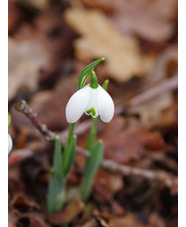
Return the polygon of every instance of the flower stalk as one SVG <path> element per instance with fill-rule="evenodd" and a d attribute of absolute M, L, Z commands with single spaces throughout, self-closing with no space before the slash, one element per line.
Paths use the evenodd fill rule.
<path fill-rule="evenodd" d="M 92 127 L 88 135 L 86 148 L 90 153 L 90 157 L 87 158 L 85 166 L 85 173 L 82 182 L 80 186 L 80 190 L 81 196 L 83 200 L 87 200 L 89 197 L 91 192 L 93 181 L 101 162 L 103 157 L 104 151 L 104 147 L 102 141 L 97 141 L 99 142 L 95 145 L 94 145 L 96 137 L 97 131 L 97 127 L 98 117 L 92 119 Z M 105 80 L 102 86 L 105 90 L 107 90 L 109 81 L 107 80 Z"/>

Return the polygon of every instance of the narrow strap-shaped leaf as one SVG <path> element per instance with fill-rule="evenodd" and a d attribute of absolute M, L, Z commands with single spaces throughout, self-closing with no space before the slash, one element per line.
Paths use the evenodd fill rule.
<path fill-rule="evenodd" d="M 53 169 L 51 170 L 49 183 L 48 187 L 47 202 L 47 208 L 48 212 L 52 213 L 57 212 L 61 210 L 64 204 L 65 200 L 65 187 L 66 179 L 64 176 L 62 169 L 62 157 L 61 144 L 59 138 L 56 137 L 55 140 L 54 156 L 53 163 Z"/>
<path fill-rule="evenodd" d="M 89 197 L 91 190 L 94 177 L 100 165 L 101 161 L 103 157 L 104 149 L 103 143 L 101 140 L 97 142 L 97 143 L 93 148 L 90 156 L 87 160 L 85 170 L 83 181 L 81 185 L 80 191 L 82 196 L 83 200 L 85 200 Z"/>
<path fill-rule="evenodd" d="M 81 72 L 78 79 L 78 90 L 82 88 L 83 88 L 83 87 L 85 84 L 87 79 L 91 72 L 98 64 L 104 60 L 104 58 L 101 58 L 93 62 L 84 68 Z"/>
<path fill-rule="evenodd" d="M 107 91 L 109 83 L 109 80 L 107 80 L 109 79 L 105 80 L 102 86 L 105 91 Z"/>
<path fill-rule="evenodd" d="M 64 178 L 59 177 L 54 171 L 51 171 L 50 175 L 50 179 L 48 187 L 47 202 L 47 209 L 49 213 L 53 213 L 58 212 L 62 209 L 65 203 L 66 195 L 65 187 L 66 183 L 66 179 Z"/>
<path fill-rule="evenodd" d="M 8 130 L 11 123 L 12 119 L 12 117 L 10 113 L 9 112 L 8 115 Z"/>
<path fill-rule="evenodd" d="M 76 145 L 77 137 L 75 134 L 72 138 L 71 149 L 70 147 L 69 153 L 68 160 L 66 160 L 67 162 L 66 169 L 64 171 L 65 177 L 66 177 L 70 170 L 74 162 L 75 156 Z"/>
<path fill-rule="evenodd" d="M 58 137 L 56 137 L 55 140 L 54 156 L 53 159 L 53 167 L 54 171 L 57 175 L 61 176 L 63 175 L 62 168 L 62 148 L 61 143 Z"/>
<path fill-rule="evenodd" d="M 74 134 L 75 123 L 71 123 L 70 125 L 69 123 L 68 135 L 67 140 L 65 146 L 65 148 L 63 154 L 63 172 L 65 176 L 68 172 L 66 170 L 69 168 L 66 166 L 70 165 L 67 163 L 69 163 L 71 147 L 72 147 L 73 135 L 74 135 L 73 132 Z"/>

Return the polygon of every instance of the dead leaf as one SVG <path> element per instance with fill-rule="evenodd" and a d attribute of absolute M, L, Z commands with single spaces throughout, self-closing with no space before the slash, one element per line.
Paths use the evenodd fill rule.
<path fill-rule="evenodd" d="M 21 213 L 18 211 L 13 210 L 15 211 L 11 212 L 13 213 L 9 212 L 9 217 L 11 217 L 11 222 L 13 219 L 13 225 L 15 222 L 16 226 L 21 226 L 38 227 L 50 227 L 46 222 L 44 216 L 41 214 L 37 212 Z"/>
<path fill-rule="evenodd" d="M 177 131 L 178 123 L 178 103 L 176 102 L 175 101 L 174 105 L 173 105 L 169 108 L 163 111 L 161 116 L 159 124 L 161 128 L 162 128 L 167 131 L 171 131 L 169 130 L 174 129 L 176 131 Z"/>
<path fill-rule="evenodd" d="M 116 10 L 115 5 L 115 1 L 110 0 L 104 1 L 106 0 L 95 0 L 91 1 L 87 0 L 81 0 L 81 1 L 85 6 L 86 7 L 92 8 L 94 9 L 98 9 L 107 13 L 114 13 Z"/>
<path fill-rule="evenodd" d="M 150 217 L 149 221 L 150 227 L 166 227 L 165 221 L 161 218 L 163 217 L 160 217 L 158 213 L 154 212 L 150 215 Z"/>
<path fill-rule="evenodd" d="M 32 110 L 38 114 L 38 118 L 45 124 L 46 124 L 49 129 L 54 130 L 60 130 L 68 126 L 65 115 L 65 108 L 68 101 L 71 96 L 77 88 L 77 78 L 75 77 L 68 77 L 70 78 L 65 78 L 60 80 L 51 92 L 51 90 L 40 91 L 35 95 L 33 95 L 29 103 L 29 105 L 32 109 Z"/>
<path fill-rule="evenodd" d="M 146 87 L 149 87 L 144 89 L 145 91 L 133 98 L 128 102 L 132 104 L 129 109 L 129 113 L 134 114 L 140 114 L 140 119 L 142 124 L 148 126 L 154 126 L 159 124 L 161 120 L 163 112 L 172 107 L 174 103 L 173 84 L 176 89 L 177 83 L 177 73 L 178 67 L 177 69 L 178 53 L 177 46 L 171 46 L 161 53 L 158 58 L 152 71 L 148 77 L 146 77 L 147 81 Z M 168 88 L 168 83 L 169 83 L 169 88 L 171 83 L 172 89 L 169 89 Z"/>
<path fill-rule="evenodd" d="M 10 166 L 22 161 L 23 160 L 24 160 L 32 156 L 33 154 L 33 150 L 29 149 L 20 150 L 22 149 L 18 150 L 14 150 L 14 152 L 11 152 L 11 153 L 8 158 L 8 165 Z"/>
<path fill-rule="evenodd" d="M 8 185 L 9 197 L 12 199 L 16 193 L 20 193 L 19 192 L 24 190 L 25 188 L 25 184 L 22 178 L 22 172 L 20 166 L 16 165 L 18 166 L 11 166 L 13 167 L 9 168 L 8 175 Z"/>
<path fill-rule="evenodd" d="M 60 225 L 64 223 L 68 223 L 72 221 L 76 216 L 82 212 L 85 206 L 85 204 L 79 199 L 78 199 L 71 202 L 60 212 L 53 214 L 52 214 L 48 216 L 49 221 L 51 224 Z"/>
<path fill-rule="evenodd" d="M 96 220 L 95 218 L 91 218 L 91 219 L 87 221 L 87 222 L 82 225 L 82 227 L 100 227 L 100 226 Z M 79 225 L 78 227 L 80 227 Z"/>
<path fill-rule="evenodd" d="M 142 56 L 140 52 L 139 44 L 136 38 L 128 35 L 124 36 L 120 34 L 109 20 L 102 12 L 94 10 L 86 10 L 75 8 L 71 8 L 65 12 L 65 18 L 68 24 L 78 33 L 83 37 L 75 40 L 75 44 L 74 42 L 77 57 L 85 61 L 89 61 L 101 57 L 105 57 L 106 61 L 105 60 L 104 70 L 107 75 L 115 80 L 119 82 L 124 82 L 128 80 L 134 76 L 143 76 L 147 74 L 151 70 L 153 63 L 153 59 L 148 56 Z"/>
<path fill-rule="evenodd" d="M 32 7 L 38 10 L 46 10 L 48 8 L 49 4 L 49 0 L 39 0 L 41 1 L 33 0 L 28 0 L 26 1 L 22 0 L 18 0 L 20 3 L 21 4 L 24 6 L 28 7 Z"/>
<path fill-rule="evenodd" d="M 24 194 L 22 193 L 19 193 L 15 194 L 15 195 L 11 201 L 9 205 L 10 205 L 11 209 L 16 208 L 21 210 L 23 209 L 25 213 L 28 210 L 39 210 L 41 209 L 40 205 L 36 203 L 36 202 L 32 200 L 28 200 Z"/>
<path fill-rule="evenodd" d="M 110 222 L 109 223 L 109 227 L 143 227 L 147 226 L 142 223 L 135 215 L 131 213 L 127 213 L 125 216 L 119 217 L 115 217 L 111 218 Z"/>
<path fill-rule="evenodd" d="M 48 63 L 47 53 L 46 52 L 42 45 L 42 43 L 37 40 L 32 40 L 16 41 L 13 39 L 9 38 L 8 52 L 9 58 L 9 66 L 8 71 L 9 69 L 8 85 L 9 89 L 8 90 L 8 97 L 10 101 L 17 93 L 20 88 L 24 86 L 25 87 L 31 91 L 35 91 L 37 88 L 38 84 L 38 80 L 39 70 L 43 67 L 45 67 Z"/>
<path fill-rule="evenodd" d="M 18 2 L 12 1 L 14 0 L 9 0 L 8 3 L 8 32 L 10 33 L 14 31 L 18 26 L 20 22 L 23 18 L 23 14 L 20 8 L 17 3 Z"/>
<path fill-rule="evenodd" d="M 130 162 L 132 160 L 139 160 L 142 155 L 144 154 L 146 149 L 160 151 L 162 150 L 165 144 L 165 143 L 160 133 L 161 132 L 156 131 L 156 132 L 151 131 L 148 127 L 143 127 L 132 129 L 127 129 L 127 127 L 123 118 L 119 116 L 117 116 L 107 125 L 105 127 L 101 135 L 99 137 L 103 139 L 105 146 L 105 159 L 110 159 L 116 161 L 116 162 L 125 164 Z M 114 138 L 113 140 L 113 135 L 117 135 Z"/>
<path fill-rule="evenodd" d="M 151 85 L 162 82 L 164 80 L 170 77 L 175 76 L 178 72 L 178 49 L 177 45 L 173 45 L 168 48 L 167 48 L 159 55 L 151 72 L 147 78 L 148 81 L 149 79 L 149 86 L 151 83 Z M 169 69 L 171 68 L 172 70 Z"/>
<path fill-rule="evenodd" d="M 94 181 L 94 188 L 95 192 L 94 196 L 95 196 L 97 201 L 102 202 L 106 202 L 104 201 L 110 202 L 112 201 L 114 194 L 123 188 L 123 180 L 121 175 L 118 175 L 110 173 L 100 168 L 96 175 Z"/>
<path fill-rule="evenodd" d="M 176 28 L 177 8 L 177 0 L 158 0 L 154 1 L 144 0 L 134 0 L 132 1 L 122 0 L 113 1 L 114 5 L 117 10 L 117 12 L 113 19 L 117 28 L 125 34 L 135 34 L 144 39 L 155 42 L 163 42 L 170 38 L 174 33 Z"/>
<path fill-rule="evenodd" d="M 16 219 L 15 215 L 13 215 L 10 211 L 8 214 L 8 227 L 16 227 Z"/>
<path fill-rule="evenodd" d="M 142 125 L 151 127 L 159 124 L 162 117 L 162 115 L 163 111 L 164 111 L 172 106 L 173 102 L 173 96 L 171 92 L 166 92 L 168 93 L 163 94 L 137 106 L 130 107 L 129 111 L 127 111 L 131 114 L 139 114 Z"/>

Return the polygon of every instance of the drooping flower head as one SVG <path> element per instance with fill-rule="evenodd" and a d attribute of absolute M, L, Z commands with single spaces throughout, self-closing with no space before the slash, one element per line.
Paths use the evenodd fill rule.
<path fill-rule="evenodd" d="M 91 83 L 87 85 L 79 90 L 73 95 L 72 96 L 68 102 L 66 108 L 66 117 L 68 122 L 70 123 L 74 123 L 79 120 L 79 118 L 83 115 L 84 111 L 87 115 L 91 115 L 95 119 L 99 114 L 102 121 L 107 123 L 110 122 L 113 117 L 114 113 L 114 105 L 113 101 L 111 97 L 98 83 L 98 81 L 94 71 L 92 71 Z"/>

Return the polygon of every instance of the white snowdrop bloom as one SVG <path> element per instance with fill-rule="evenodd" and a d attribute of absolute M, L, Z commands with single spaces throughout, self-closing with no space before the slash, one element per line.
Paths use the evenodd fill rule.
<path fill-rule="evenodd" d="M 12 150 L 13 144 L 11 136 L 8 134 L 8 153 Z"/>
<path fill-rule="evenodd" d="M 67 104 L 66 109 L 66 116 L 68 123 L 73 123 L 79 120 L 79 118 L 83 115 L 84 111 L 87 115 L 90 115 L 95 118 L 96 118 L 99 114 L 102 121 L 107 123 L 110 122 L 113 117 L 114 113 L 114 104 L 112 99 L 110 95 L 99 85 L 98 84 L 97 88 L 92 88 L 90 84 L 89 84 L 84 87 L 76 92 L 70 99 Z"/>

